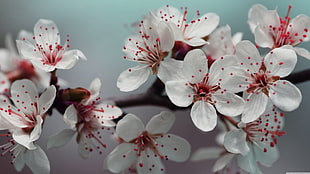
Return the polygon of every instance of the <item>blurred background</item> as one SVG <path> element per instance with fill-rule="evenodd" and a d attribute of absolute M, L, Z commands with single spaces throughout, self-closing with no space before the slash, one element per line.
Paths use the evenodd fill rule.
<path fill-rule="evenodd" d="M 167 4 L 176 7 L 189 7 L 189 20 L 197 9 L 200 13 L 215 12 L 220 16 L 220 25 L 229 24 L 233 32 L 244 32 L 244 39 L 254 41 L 254 37 L 250 32 L 247 22 L 247 16 L 249 8 L 256 3 L 261 3 L 269 9 L 277 8 L 280 16 L 285 16 L 289 4 L 294 5 L 290 16 L 294 17 L 299 14 L 305 14 L 310 16 L 310 1 L 298 0 L 222 0 L 213 1 L 209 0 L 116 0 L 111 1 L 103 0 L 80 1 L 76 0 L 57 0 L 49 1 L 29 0 L 25 1 L 15 0 L 0 1 L 0 46 L 4 48 L 4 38 L 7 33 L 11 33 L 14 39 L 21 29 L 32 31 L 35 23 L 39 18 L 51 19 L 56 23 L 62 36 L 70 33 L 71 47 L 82 50 L 87 57 L 88 61 L 79 61 L 73 69 L 58 71 L 58 76 L 69 82 L 70 87 L 87 87 L 94 78 L 99 77 L 103 82 L 101 98 L 105 98 L 126 96 L 145 91 L 155 78 L 149 79 L 147 83 L 137 90 L 130 93 L 120 92 L 116 86 L 116 81 L 120 73 L 127 68 L 133 65 L 128 61 L 123 60 L 122 48 L 124 44 L 124 40 L 132 34 L 134 30 L 131 26 L 150 10 L 156 9 Z M 310 171 L 310 129 L 310 110 L 308 106 L 310 102 L 309 82 L 296 85 L 301 89 L 303 96 L 302 104 L 296 111 L 286 114 L 285 127 L 286 135 L 278 139 L 278 145 L 280 152 L 280 159 L 270 168 L 261 167 L 264 173 L 277 174 L 293 171 Z M 51 174 L 70 173 L 80 174 L 85 173 L 95 174 L 110 173 L 102 169 L 104 158 L 116 145 L 109 133 L 105 134 L 104 141 L 108 146 L 102 155 L 95 152 L 91 154 L 89 160 L 84 160 L 78 155 L 77 146 L 74 139 L 64 147 L 57 149 L 46 150 L 46 144 L 48 136 L 54 135 L 66 127 L 60 115 L 55 111 L 53 116 L 48 118 L 44 127 L 43 133 L 38 143 L 45 151 L 50 161 L 51 169 Z M 200 147 L 215 146 L 214 137 L 216 130 L 208 133 L 203 133 L 193 126 L 188 111 L 175 111 L 177 117 L 176 122 L 170 132 L 182 136 L 191 142 L 193 152 Z M 214 161 L 203 161 L 195 163 L 190 162 L 180 163 L 165 161 L 166 170 L 168 174 L 185 174 L 189 173 L 196 174 L 207 174 L 211 172 Z M 125 108 L 124 111 L 133 113 L 143 119 L 145 123 L 154 115 L 165 109 L 160 107 L 144 106 L 145 107 Z M 0 174 L 12 174 L 17 173 L 10 163 L 10 156 L 0 157 Z M 295 71 L 310 68 L 310 61 L 300 57 Z M 302 47 L 310 50 L 310 43 L 303 43 Z M 21 173 L 26 174 L 31 173 L 27 166 Z"/>

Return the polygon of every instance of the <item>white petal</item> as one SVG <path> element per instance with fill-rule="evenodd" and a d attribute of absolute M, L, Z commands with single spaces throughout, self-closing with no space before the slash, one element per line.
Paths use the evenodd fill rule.
<path fill-rule="evenodd" d="M 196 101 L 192 107 L 191 112 L 191 116 L 192 120 L 196 127 L 205 132 L 210 131 L 214 129 L 217 123 L 217 116 L 215 108 L 209 103 L 202 101 Z"/>
<path fill-rule="evenodd" d="M 32 115 L 36 113 L 37 111 L 36 104 L 38 104 L 38 93 L 37 88 L 32 81 L 25 79 L 24 80 L 20 80 L 14 81 L 11 87 L 11 98 L 13 101 L 16 107 L 18 108 L 24 113 L 28 115 Z"/>
<path fill-rule="evenodd" d="M 190 82 L 193 83 L 197 83 L 201 81 L 204 77 L 208 71 L 208 65 L 206 56 L 202 50 L 198 49 L 194 49 L 194 50 L 189 51 L 186 55 L 184 59 L 183 67 L 183 71 L 186 79 Z"/>
<path fill-rule="evenodd" d="M 21 40 L 17 40 L 16 43 L 16 45 L 18 49 L 21 56 L 26 59 L 32 59 L 41 61 L 42 57 L 41 53 L 38 50 L 37 52 L 37 48 L 29 42 Z M 42 62 L 41 63 L 42 65 Z"/>
<path fill-rule="evenodd" d="M 206 160 L 211 159 L 215 159 L 219 158 L 221 154 L 225 151 L 225 149 L 218 147 L 204 147 L 206 148 L 201 148 L 194 152 L 191 157 L 191 161 L 195 162 L 196 161 Z"/>
<path fill-rule="evenodd" d="M 33 173 L 34 174 L 49 174 L 50 172 L 50 166 L 49 161 L 44 151 L 38 146 L 35 147 L 38 147 L 34 150 L 27 150 L 25 154 L 24 153 L 24 158 L 26 165 L 30 168 Z"/>
<path fill-rule="evenodd" d="M 63 118 L 65 123 L 72 129 L 74 129 L 76 126 L 76 124 L 78 120 L 78 115 L 76 114 L 78 114 L 76 109 L 73 103 L 72 105 L 71 105 L 68 107 L 67 108 L 65 111 Z"/>
<path fill-rule="evenodd" d="M 10 83 L 8 79 L 7 78 L 4 73 L 0 72 L 0 84 L 1 82 L 0 87 L 0 94 L 1 94 L 8 91 L 9 87 L 10 87 Z"/>
<path fill-rule="evenodd" d="M 164 167 L 161 161 L 161 158 L 156 154 L 155 154 L 153 150 L 149 148 L 146 149 L 146 150 L 142 152 L 140 158 L 139 156 L 138 161 L 136 165 L 137 173 L 140 174 L 163 174 L 164 172 Z"/>
<path fill-rule="evenodd" d="M 236 56 L 239 60 L 240 63 L 242 63 L 244 64 L 240 67 L 246 70 L 249 69 L 248 72 L 249 73 L 256 73 L 258 72 L 262 62 L 262 58 L 259 53 L 256 47 L 249 41 L 245 40 L 240 42 L 236 45 Z"/>
<path fill-rule="evenodd" d="M 158 69 L 158 73 L 157 75 L 159 79 L 165 83 L 168 81 L 172 81 L 179 80 L 183 78 L 182 69 L 183 65 L 183 61 L 176 60 L 171 58 L 172 59 L 161 61 L 160 65 Z"/>
<path fill-rule="evenodd" d="M 206 14 L 195 20 L 194 20 L 195 22 L 188 24 L 188 27 L 186 27 L 184 35 L 185 35 L 185 38 L 194 38 L 196 37 L 201 38 L 206 36 L 210 34 L 218 25 L 220 20 L 218 15 L 214 13 L 208 13 Z"/>
<path fill-rule="evenodd" d="M 244 109 L 244 111 L 241 118 L 242 122 L 247 123 L 251 122 L 257 119 L 265 110 L 267 105 L 268 98 L 267 94 L 266 96 L 263 92 L 256 92 L 252 93 L 247 97 Z"/>
<path fill-rule="evenodd" d="M 265 152 L 260 148 L 254 145 L 253 148 L 255 155 L 257 161 L 261 164 L 268 167 L 271 167 L 273 163 L 279 159 L 279 152 L 277 148 L 278 147 L 274 147 L 266 146 L 267 151 Z"/>
<path fill-rule="evenodd" d="M 95 115 L 99 122 L 102 126 L 110 127 L 115 126 L 115 124 L 112 120 L 119 117 L 122 113 L 122 111 L 120 108 L 113 105 L 105 104 L 103 103 L 101 104 L 93 106 L 95 107 L 93 111 L 92 110 L 92 115 Z"/>
<path fill-rule="evenodd" d="M 152 134 L 164 134 L 168 132 L 174 123 L 175 119 L 175 115 L 173 113 L 165 111 L 162 111 L 160 114 L 153 116 L 149 122 L 147 124 L 145 130 Z"/>
<path fill-rule="evenodd" d="M 238 154 L 239 153 L 244 156 L 245 155 L 249 152 L 250 149 L 249 148 L 246 141 L 247 135 L 243 130 L 239 129 L 234 129 L 226 133 L 226 134 L 224 138 L 224 146 L 229 152 Z"/>
<path fill-rule="evenodd" d="M 12 138 L 18 143 L 22 145 L 28 149 L 32 150 L 36 148 L 36 146 L 32 143 L 34 142 L 30 140 L 30 138 L 29 134 L 25 133 L 22 129 L 16 129 L 12 130 Z"/>
<path fill-rule="evenodd" d="M 98 96 L 100 92 L 101 88 L 101 80 L 99 78 L 95 78 L 91 83 L 89 87 L 88 86 L 88 90 L 91 94 L 91 96 L 89 100 L 87 101 L 94 101 Z"/>
<path fill-rule="evenodd" d="M 157 144 L 158 144 L 157 149 L 161 155 L 170 160 L 178 162 L 183 162 L 188 159 L 190 154 L 191 148 L 189 142 L 183 138 L 172 134 L 167 134 L 155 140 Z"/>
<path fill-rule="evenodd" d="M 310 27 L 310 18 L 307 16 L 303 14 L 301 14 L 297 16 L 290 21 L 290 24 L 293 26 L 292 29 L 291 33 L 298 33 L 300 38 L 301 36 L 302 36 L 303 42 L 304 41 L 309 41 L 309 34 L 303 30 L 308 29 L 309 31 Z M 306 37 L 303 36 L 302 35 L 304 35 L 304 33 Z"/>
<path fill-rule="evenodd" d="M 308 59 L 310 59 L 310 52 L 307 50 L 303 48 L 297 47 L 292 48 L 294 49 L 297 54 Z"/>
<path fill-rule="evenodd" d="M 45 92 L 41 94 L 40 98 L 39 96 L 39 102 L 38 100 L 39 106 L 39 112 L 40 114 L 44 114 L 52 105 L 56 96 L 56 90 L 55 86 L 49 86 L 51 87 L 47 88 Z"/>
<path fill-rule="evenodd" d="M 119 121 L 116 127 L 116 131 L 117 135 L 125 141 L 128 142 L 139 136 L 144 130 L 144 126 L 141 120 L 136 116 L 132 114 L 127 114 L 124 118 Z"/>
<path fill-rule="evenodd" d="M 30 141 L 34 142 L 34 141 L 38 140 L 41 134 L 42 130 L 43 118 L 39 115 L 37 116 L 36 117 L 36 122 L 37 122 L 35 126 L 31 132 L 30 135 Z"/>
<path fill-rule="evenodd" d="M 14 167 L 18 172 L 22 171 L 23 167 L 24 169 L 25 164 L 24 155 L 23 155 L 26 150 L 26 148 L 24 146 L 17 144 L 18 148 L 17 146 L 18 150 L 21 150 L 21 153 L 19 155 L 18 154 L 14 160 Z"/>
<path fill-rule="evenodd" d="M 64 130 L 55 135 L 49 137 L 47 144 L 47 149 L 60 147 L 64 145 L 70 141 L 75 133 L 76 133 L 76 131 L 69 129 L 64 129 Z"/>
<path fill-rule="evenodd" d="M 256 174 L 260 171 L 257 163 L 256 160 L 255 153 L 254 155 L 252 144 L 249 144 L 250 149 L 249 154 L 248 152 L 246 156 L 239 155 L 237 159 L 237 160 L 239 167 L 248 172 Z"/>
<path fill-rule="evenodd" d="M 268 47 L 266 48 L 272 48 L 274 45 L 274 41 L 272 36 L 269 32 L 262 28 L 263 27 L 265 26 L 258 25 L 255 30 L 254 33 L 255 39 L 255 43 L 259 46 L 264 48 Z"/>
<path fill-rule="evenodd" d="M 174 35 L 172 30 L 168 24 L 164 22 L 160 22 L 157 26 L 157 29 L 160 41 L 161 51 L 164 52 L 170 52 L 174 45 Z"/>
<path fill-rule="evenodd" d="M 267 8 L 262 5 L 258 4 L 253 5 L 249 10 L 248 15 L 248 23 L 250 27 L 252 33 L 254 33 L 254 31 L 258 24 L 262 22 L 259 22 L 264 19 L 264 17 L 266 14 L 268 10 L 267 9 Z"/>
<path fill-rule="evenodd" d="M 208 43 L 208 42 L 203 39 L 197 37 L 193 37 L 195 38 L 192 38 L 188 40 L 186 40 L 182 41 L 189 45 L 195 47 L 204 45 Z"/>
<path fill-rule="evenodd" d="M 265 65 L 268 72 L 273 75 L 276 76 L 284 77 L 289 75 L 294 69 L 297 62 L 297 57 L 296 53 L 293 50 L 289 49 L 278 48 L 274 49 L 267 54 L 264 60 Z"/>
<path fill-rule="evenodd" d="M 106 158 L 104 162 L 104 167 L 113 173 L 119 173 L 128 168 L 135 162 L 137 157 L 136 153 L 133 149 L 135 148 L 134 144 L 128 143 L 121 143 L 123 144 L 119 144 Z"/>
<path fill-rule="evenodd" d="M 53 21 L 44 19 L 39 19 L 41 20 L 38 20 L 34 27 L 34 33 L 35 39 L 37 43 L 47 49 L 44 50 L 48 50 L 48 46 L 51 45 L 56 45 L 55 43 L 61 44 L 60 43 L 60 38 L 59 31 L 56 25 Z"/>
<path fill-rule="evenodd" d="M 122 72 L 118 78 L 117 83 L 117 87 L 121 89 L 120 90 L 125 92 L 132 91 L 140 87 L 147 79 L 150 73 L 148 66 L 139 66 L 141 65 L 137 66 L 132 68 L 130 68 Z"/>
<path fill-rule="evenodd" d="M 216 172 L 221 170 L 227 166 L 230 162 L 231 162 L 232 158 L 236 155 L 228 153 L 224 155 L 219 158 L 215 163 L 213 167 L 213 172 Z"/>
<path fill-rule="evenodd" d="M 221 90 L 222 91 L 218 91 L 212 95 L 212 98 L 215 102 L 216 100 L 215 106 L 218 111 L 219 112 L 227 116 L 235 116 L 240 115 L 243 111 L 245 103 L 243 99 L 237 95 L 236 94 Z"/>
<path fill-rule="evenodd" d="M 280 109 L 284 111 L 292 111 L 298 108 L 301 102 L 302 98 L 301 92 L 300 91 L 295 85 L 288 81 L 284 80 L 279 80 L 274 83 L 274 84 L 270 86 L 270 98 L 273 103 L 274 104 Z"/>
<path fill-rule="evenodd" d="M 56 64 L 56 68 L 61 69 L 71 69 L 76 63 L 79 58 L 84 59 L 82 60 L 87 60 L 86 56 L 79 50 L 75 49 L 74 50 L 70 50 L 65 52 L 61 60 Z"/>
<path fill-rule="evenodd" d="M 192 102 L 193 100 L 193 96 L 192 96 L 194 93 L 193 89 L 188 85 L 190 84 L 184 81 L 168 81 L 166 84 L 165 89 L 168 96 L 171 101 L 176 105 L 181 107 L 185 107 L 189 106 Z"/>
<path fill-rule="evenodd" d="M 234 45 L 236 45 L 242 40 L 243 34 L 242 32 L 239 32 L 235 33 L 232 37 L 233 46 Z"/>

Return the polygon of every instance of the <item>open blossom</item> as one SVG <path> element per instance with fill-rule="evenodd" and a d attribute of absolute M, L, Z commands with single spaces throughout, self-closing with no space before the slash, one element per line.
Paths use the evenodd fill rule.
<path fill-rule="evenodd" d="M 98 150 L 101 147 L 107 147 L 100 139 L 101 136 L 99 131 L 107 127 L 112 127 L 116 125 L 112 120 L 118 117 L 122 114 L 121 109 L 115 106 L 109 104 L 101 103 L 99 95 L 101 86 L 101 81 L 97 78 L 90 84 L 88 91 L 90 92 L 90 96 L 79 102 L 70 105 L 66 110 L 64 114 L 64 120 L 66 124 L 70 127 L 70 129 L 66 129 L 56 135 L 49 138 L 48 144 L 48 148 L 59 147 L 65 144 L 72 138 L 75 133 L 77 133 L 77 141 L 79 144 L 79 153 L 83 158 L 87 158 L 88 154 L 94 150 Z M 96 147 L 96 143 L 100 145 Z"/>
<path fill-rule="evenodd" d="M 298 54 L 309 59 L 310 59 L 310 53 L 306 49 L 297 47 L 300 43 L 304 42 L 309 41 L 310 18 L 308 16 L 301 14 L 292 19 L 289 16 L 292 6 L 289 7 L 287 14 L 284 18 L 280 18 L 276 10 L 269 10 L 265 7 L 259 4 L 255 4 L 249 11 L 248 16 L 248 21 L 250 28 L 252 32 L 255 36 L 255 41 L 258 46 L 272 48 L 270 49 L 277 48 L 284 46 L 292 49 Z"/>
<path fill-rule="evenodd" d="M 297 87 L 288 81 L 279 79 L 289 75 L 293 70 L 297 61 L 297 57 L 294 51 L 290 49 L 278 48 L 271 51 L 264 57 L 260 56 L 256 47 L 250 41 L 242 41 L 237 45 L 236 52 L 236 57 L 232 56 L 228 56 L 225 60 L 233 60 L 237 62 L 224 69 L 227 78 L 223 78 L 222 86 L 229 87 L 235 93 L 244 91 L 245 95 L 247 96 L 244 111 L 242 115 L 242 122 L 247 123 L 256 120 L 265 110 L 269 99 L 280 109 L 284 111 L 291 111 L 296 109 L 300 104 L 302 97 L 301 93 Z"/>
<path fill-rule="evenodd" d="M 177 9 L 168 5 L 158 9 L 155 11 L 151 11 L 147 17 L 153 16 L 154 20 L 161 21 L 169 21 L 172 27 L 173 31 L 175 35 L 175 40 L 184 42 L 192 46 L 201 46 L 207 43 L 203 38 L 207 36 L 218 26 L 219 22 L 219 16 L 214 13 L 207 13 L 201 16 L 200 15 L 199 11 L 197 11 L 197 18 L 187 22 L 187 14 L 188 12 L 186 7 L 182 13 Z"/>
<path fill-rule="evenodd" d="M 56 69 L 69 69 L 73 67 L 79 58 L 86 60 L 85 55 L 81 51 L 76 49 L 68 50 L 70 46 L 68 43 L 70 39 L 66 39 L 66 43 L 63 45 L 61 45 L 60 38 L 60 34 L 56 25 L 53 21 L 44 19 L 40 19 L 34 26 L 34 36 L 30 40 L 27 38 L 22 38 L 22 40 L 17 40 L 17 47 L 20 53 L 23 58 L 28 59 L 36 66 L 41 69 L 48 72 L 53 71 Z"/>
<path fill-rule="evenodd" d="M 226 55 L 233 55 L 235 54 L 236 44 L 242 40 L 242 33 L 235 33 L 232 37 L 231 32 L 230 25 L 226 25 L 217 29 L 208 36 L 208 40 L 209 44 L 204 45 L 202 48 L 207 57 L 209 66 L 216 60 Z"/>
<path fill-rule="evenodd" d="M 0 96 L 1 97 L 0 102 L 0 130 L 4 130 L 8 129 L 12 132 L 12 136 L 15 141 L 30 150 L 33 150 L 37 147 L 34 145 L 34 141 L 38 140 L 41 134 L 43 121 L 44 121 L 46 113 L 49 109 L 53 103 L 56 94 L 56 90 L 54 86 L 50 86 L 46 91 L 39 96 L 37 89 L 33 82 L 29 80 L 17 80 L 12 84 L 11 89 L 11 95 L 10 100 L 4 96 Z M 10 102 L 11 99 L 14 104 L 13 106 Z"/>
<path fill-rule="evenodd" d="M 50 172 L 50 166 L 49 161 L 45 153 L 38 145 L 34 144 L 35 148 L 35 149 L 31 150 L 18 143 L 12 139 L 10 139 L 6 144 L 0 145 L 0 149 L 4 152 L 0 154 L 2 156 L 7 153 L 11 154 L 12 158 L 12 163 L 17 171 L 21 172 L 25 165 L 27 165 L 33 173 L 34 174 L 49 174 Z M 2 136 L 11 136 L 11 134 L 3 135 L 0 134 Z"/>
<path fill-rule="evenodd" d="M 208 61 L 203 51 L 196 49 L 189 52 L 185 57 L 183 67 L 179 72 L 185 77 L 181 80 L 169 81 L 166 84 L 166 92 L 171 101 L 176 105 L 182 107 L 186 107 L 193 103 L 191 110 L 191 118 L 196 127 L 203 131 L 210 131 L 214 129 L 217 123 L 217 115 L 216 110 L 220 113 L 229 116 L 236 116 L 242 113 L 244 104 L 244 100 L 240 97 L 228 91 L 229 87 L 225 89 L 221 87 L 220 82 L 222 80 L 220 76 L 221 70 L 225 65 L 221 64 L 221 60 L 214 62 L 211 66 L 209 71 L 208 65 Z"/>
<path fill-rule="evenodd" d="M 136 35 L 128 39 L 123 49 L 125 55 L 125 59 L 139 63 L 139 65 L 128 69 L 122 72 L 119 77 L 117 81 L 117 85 L 121 91 L 132 91 L 136 89 L 142 85 L 148 78 L 151 72 L 159 77 L 162 81 L 166 81 L 174 76 L 174 71 L 179 68 L 181 64 L 180 61 L 173 59 L 164 60 L 169 54 L 174 45 L 174 38 L 173 31 L 169 25 L 165 22 L 161 22 L 155 25 L 151 20 L 142 20 L 139 26 L 139 35 Z"/>
<path fill-rule="evenodd" d="M 252 173 L 258 172 L 259 170 L 257 162 L 265 166 L 271 166 L 279 157 L 279 153 L 276 147 L 277 142 L 277 138 L 286 132 L 280 131 L 283 127 L 284 122 L 283 115 L 278 109 L 269 105 L 265 113 L 261 115 L 258 119 L 252 122 L 244 124 L 243 123 L 239 124 L 240 129 L 234 129 L 230 131 L 225 135 L 224 140 L 224 146 L 229 152 L 242 155 L 238 159 L 238 163 L 240 167 L 249 172 Z"/>
<path fill-rule="evenodd" d="M 153 117 L 148 123 L 145 128 L 141 120 L 133 114 L 128 114 L 121 120 L 119 122 L 116 127 L 116 133 L 124 142 L 120 144 L 105 158 L 105 168 L 114 173 L 119 173 L 133 165 L 135 166 L 138 174 L 162 174 L 165 170 L 161 160 L 164 159 L 179 162 L 186 161 L 190 154 L 190 144 L 184 139 L 178 136 L 171 134 L 167 134 L 167 133 L 175 121 L 175 116 L 169 112 L 161 112 L 161 113 Z"/>
<path fill-rule="evenodd" d="M 45 88 L 49 87 L 50 74 L 44 71 L 33 66 L 31 62 L 29 60 L 23 59 L 20 57 L 15 47 L 13 40 L 10 35 L 6 35 L 5 42 L 6 48 L 4 48 L 0 49 L 0 83 L 1 81 L 0 88 L 0 93 L 7 92 L 8 92 L 10 86 L 13 81 L 23 79 L 28 79 L 34 82 L 38 87 L 42 87 Z M 30 38 L 29 33 L 25 31 L 21 31 L 18 36 L 18 38 Z"/>

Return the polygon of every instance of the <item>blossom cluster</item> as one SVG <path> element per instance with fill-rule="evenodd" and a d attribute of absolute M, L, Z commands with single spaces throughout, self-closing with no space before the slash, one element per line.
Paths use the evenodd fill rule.
<path fill-rule="evenodd" d="M 125 99 L 114 99 L 104 100 L 100 97 L 101 83 L 100 78 L 95 78 L 88 88 L 67 88 L 68 83 L 57 77 L 56 72 L 60 69 L 72 69 L 79 59 L 88 60 L 82 51 L 77 49 L 71 49 L 69 35 L 66 36 L 65 44 L 61 44 L 61 35 L 55 23 L 51 20 L 41 19 L 34 25 L 33 33 L 22 30 L 17 37 L 16 46 L 9 35 L 6 39 L 6 48 L 0 49 L 0 130 L 7 130 L 6 134 L 0 134 L 1 137 L 8 137 L 8 142 L 0 146 L 3 153 L 11 153 L 12 163 L 17 171 L 21 171 L 25 164 L 36 174 L 50 174 L 50 164 L 47 156 L 37 143 L 42 133 L 44 124 L 56 109 L 60 113 L 67 128 L 50 137 L 47 143 L 47 148 L 58 148 L 65 145 L 75 136 L 81 158 L 88 158 L 91 152 L 96 151 L 101 155 L 107 146 L 102 140 L 103 132 L 109 132 L 119 144 L 103 161 L 104 169 L 114 173 L 160 174 L 166 171 L 162 160 L 181 162 L 188 160 L 197 161 L 207 159 L 216 159 L 212 172 L 225 171 L 236 158 L 237 170 L 252 173 L 262 173 L 258 165 L 271 166 L 279 157 L 279 152 L 276 146 L 278 137 L 284 135 L 284 112 L 289 112 L 298 108 L 302 99 L 301 91 L 287 78 L 294 70 L 298 55 L 310 60 L 310 53 L 305 49 L 296 46 L 309 40 L 310 17 L 301 14 L 291 20 L 289 14 L 293 6 L 288 6 L 288 12 L 284 18 L 280 17 L 276 10 L 269 10 L 262 5 L 256 4 L 251 7 L 248 13 L 248 21 L 249 27 L 255 38 L 255 43 L 242 39 L 242 32 L 232 35 L 230 25 L 219 26 L 220 17 L 212 12 L 201 15 L 199 10 L 193 20 L 188 20 L 188 8 L 179 9 L 167 5 L 146 14 L 136 27 L 136 33 L 127 39 L 123 48 L 124 59 L 138 64 L 122 72 L 118 77 L 116 86 L 123 92 L 129 92 L 139 89 L 152 74 L 158 78 L 146 93 Z M 126 113 L 122 111 L 125 107 L 149 104 L 162 106 L 172 110 L 184 108 L 190 109 L 190 116 L 193 124 L 202 132 L 209 132 L 217 128 L 222 129 L 217 139 L 218 147 L 203 148 L 191 153 L 190 142 L 180 136 L 168 133 L 177 118 L 172 111 L 163 111 L 152 117 L 145 127 L 139 117 L 132 113 Z M 267 54 L 261 54 L 259 48 L 268 48 Z"/>

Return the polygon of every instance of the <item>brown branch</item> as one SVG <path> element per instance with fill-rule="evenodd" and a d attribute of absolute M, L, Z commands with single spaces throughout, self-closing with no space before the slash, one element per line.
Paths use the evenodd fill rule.
<path fill-rule="evenodd" d="M 298 72 L 292 74 L 286 77 L 285 80 L 287 80 L 294 84 L 305 82 L 310 80 L 310 69 L 306 69 L 308 70 L 305 70 Z"/>

